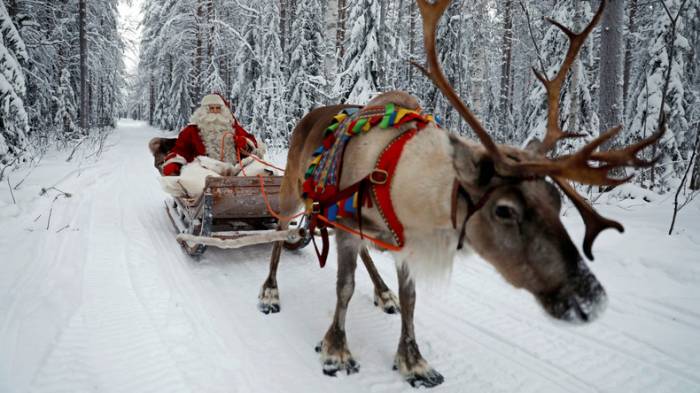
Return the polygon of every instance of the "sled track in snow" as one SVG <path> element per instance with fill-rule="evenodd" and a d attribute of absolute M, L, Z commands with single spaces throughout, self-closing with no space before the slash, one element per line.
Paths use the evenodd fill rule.
<path fill-rule="evenodd" d="M 391 368 L 400 333 L 400 316 L 384 314 L 372 305 L 373 289 L 361 263 L 358 267 L 356 291 L 349 308 L 346 327 L 350 349 L 361 365 L 360 374 L 335 378 L 323 377 L 318 356 L 313 350 L 330 324 L 335 304 L 335 250 L 326 269 L 319 269 L 311 249 L 283 253 L 279 275 L 282 313 L 265 316 L 256 310 L 257 294 L 268 269 L 269 244 L 228 251 L 210 249 L 198 263 L 180 251 L 165 211 L 145 142 L 156 132 L 129 122 L 118 130 L 119 141 L 97 166 L 82 173 L 82 191 L 66 202 L 54 218 L 79 230 L 58 237 L 49 234 L 37 244 L 36 261 L 19 274 L 7 291 L 13 295 L 0 304 L 9 316 L 2 323 L 3 342 L 36 343 L 35 355 L 22 357 L 20 347 L 11 351 L 23 363 L 22 376 L 8 382 L 19 391 L 46 392 L 325 392 L 415 392 Z M 688 342 L 689 349 L 681 354 L 673 343 L 673 333 L 692 338 L 700 325 L 700 313 L 651 293 L 638 296 L 624 290 L 617 280 L 608 284 L 610 307 L 600 320 L 586 326 L 567 326 L 545 317 L 530 294 L 510 288 L 487 264 L 475 257 L 459 256 L 449 285 L 438 288 L 418 285 L 415 330 L 424 357 L 447 378 L 434 392 L 700 392 L 700 357 L 692 350 L 700 345 Z M 395 271 L 387 254 L 372 252 L 381 273 L 391 288 L 396 288 Z M 44 330 L 24 331 L 34 312 L 52 323 Z M 686 281 L 669 279 L 668 285 L 680 294 L 695 285 L 691 274 Z M 605 269 L 628 269 L 623 263 L 592 266 L 611 277 Z M 51 302 L 64 302 L 57 315 L 51 316 Z M 663 325 L 660 333 L 672 336 L 656 337 L 648 326 Z M 31 298 L 38 291 L 46 296 Z"/>
<path fill-rule="evenodd" d="M 81 303 L 44 365 L 37 375 L 34 385 L 35 391 L 50 392 L 72 392 L 87 391 L 104 387 L 112 391 L 138 392 L 159 391 L 177 392 L 188 391 L 165 346 L 158 330 L 145 312 L 143 304 L 139 302 L 129 273 L 127 255 L 129 248 L 126 217 L 128 210 L 123 201 L 126 197 L 124 188 L 117 187 L 128 181 L 130 165 L 126 163 L 116 168 L 109 182 L 91 195 L 93 199 L 89 225 L 85 229 L 87 236 L 85 263 L 82 273 L 83 287 Z"/>

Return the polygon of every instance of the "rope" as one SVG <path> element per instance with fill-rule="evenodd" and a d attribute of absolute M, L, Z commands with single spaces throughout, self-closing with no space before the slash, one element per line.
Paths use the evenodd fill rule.
<path fill-rule="evenodd" d="M 338 222 L 331 221 L 324 216 L 318 213 L 317 217 L 326 224 L 354 235 L 358 236 L 363 239 L 366 239 L 370 241 L 383 248 L 393 251 L 400 251 L 402 248 L 398 246 L 391 244 L 367 235 L 356 230 L 346 226 Z"/>
<path fill-rule="evenodd" d="M 264 165 L 277 169 L 284 173 L 285 171 L 285 169 L 278 167 L 272 164 L 261 159 L 257 156 L 253 154 L 250 154 L 249 157 L 251 157 L 255 160 L 263 164 Z"/>
<path fill-rule="evenodd" d="M 261 191 L 267 208 L 269 213 L 275 218 L 281 221 L 291 221 L 305 214 L 305 212 L 303 211 L 293 216 L 282 216 L 274 211 L 269 203 L 269 199 L 265 191 L 265 189 L 262 175 L 257 175 L 259 182 Z"/>
<path fill-rule="evenodd" d="M 303 211 L 293 216 L 283 216 L 276 212 L 275 212 L 270 203 L 268 196 L 266 192 L 262 175 L 257 175 L 259 182 L 261 193 L 263 197 L 266 207 L 271 216 L 272 216 L 280 221 L 291 221 L 305 214 Z M 241 172 L 243 176 L 247 176 L 241 159 L 240 150 L 236 150 L 236 156 L 238 163 L 241 168 Z M 264 161 L 255 156 L 251 154 L 250 157 L 252 157 L 258 161 L 269 166 L 274 167 L 273 165 L 265 163 Z"/>

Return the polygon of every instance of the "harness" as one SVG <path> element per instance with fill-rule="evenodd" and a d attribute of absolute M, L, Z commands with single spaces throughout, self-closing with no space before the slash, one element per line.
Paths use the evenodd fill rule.
<path fill-rule="evenodd" d="M 303 196 L 306 200 L 306 212 L 309 222 L 309 232 L 313 234 L 317 228 L 321 234 L 322 244 L 320 251 L 313 236 L 312 238 L 321 268 L 325 266 L 329 249 L 328 225 L 341 226 L 333 223 L 340 218 L 355 218 L 358 222 L 360 237 L 371 241 L 383 248 L 393 250 L 400 250 L 404 244 L 404 229 L 394 210 L 390 195 L 392 179 L 399 159 L 407 142 L 434 120 L 432 116 L 424 115 L 417 111 L 399 107 L 393 104 L 389 104 L 383 107 L 367 107 L 360 110 L 353 108 L 345 110 L 334 117 L 334 121 L 325 131 L 322 145 L 314 152 L 312 161 L 305 175 L 305 181 L 303 185 Z M 354 137 L 367 132 L 376 127 L 383 129 L 398 128 L 412 121 L 415 126 L 395 137 L 381 152 L 373 170 L 357 182 L 339 191 L 345 145 Z M 361 210 L 363 206 L 372 207 L 372 199 L 376 202 L 377 208 L 384 222 L 392 235 L 395 244 L 390 244 L 363 234 L 362 227 Z"/>
<path fill-rule="evenodd" d="M 511 186 L 526 181 L 530 181 L 541 180 L 541 178 L 534 176 L 530 176 L 519 178 L 512 178 L 494 175 L 503 178 L 507 182 L 490 187 L 475 203 L 470 194 L 460 185 L 457 179 L 454 179 L 451 203 L 451 220 L 453 228 L 457 230 L 457 206 L 459 198 L 462 197 L 467 204 L 467 213 L 464 218 L 460 231 L 457 249 L 460 250 L 463 248 L 464 241 L 466 237 L 466 225 L 471 217 L 482 208 L 483 208 L 495 191 L 502 187 Z"/>

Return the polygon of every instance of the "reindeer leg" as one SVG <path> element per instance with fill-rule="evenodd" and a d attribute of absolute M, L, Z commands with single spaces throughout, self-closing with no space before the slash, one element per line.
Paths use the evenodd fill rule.
<path fill-rule="evenodd" d="M 338 250 L 337 295 L 336 309 L 333 321 L 323 339 L 315 349 L 320 353 L 323 366 L 323 373 L 330 376 L 335 376 L 338 371 L 346 371 L 348 375 L 359 372 L 359 365 L 352 356 L 347 346 L 345 327 L 345 320 L 348 304 L 353 294 L 355 285 L 355 272 L 357 264 L 357 256 L 360 245 L 358 239 L 339 231 L 336 235 Z"/>
<path fill-rule="evenodd" d="M 258 309 L 265 314 L 280 312 L 280 305 L 279 294 L 276 276 L 284 241 L 274 242 L 270 261 L 269 274 L 262 286 L 259 296 Z M 280 216 L 290 216 L 295 212 L 301 201 L 293 195 L 299 195 L 290 180 L 286 175 L 283 180 L 279 199 L 280 205 Z M 283 231 L 289 229 L 289 222 L 281 218 L 277 229 Z"/>
<path fill-rule="evenodd" d="M 369 254 L 368 249 L 363 245 L 359 254 L 374 285 L 374 305 L 381 308 L 386 314 L 394 314 L 400 311 L 399 303 L 396 296 L 388 287 L 378 272 L 374 263 Z"/>
<path fill-rule="evenodd" d="M 415 289 L 415 284 L 409 273 L 408 267 L 404 264 L 397 268 L 399 285 L 399 296 L 401 307 L 402 325 L 400 341 L 394 363 L 394 369 L 399 371 L 410 384 L 414 387 L 434 387 L 444 382 L 444 377 L 432 368 L 424 359 L 420 353 L 415 337 L 413 318 L 416 298 Z"/>
<path fill-rule="evenodd" d="M 279 295 L 276 276 L 283 244 L 282 240 L 274 243 L 270 263 L 269 273 L 267 278 L 263 284 L 259 297 L 258 308 L 263 314 L 276 313 L 280 312 Z"/>

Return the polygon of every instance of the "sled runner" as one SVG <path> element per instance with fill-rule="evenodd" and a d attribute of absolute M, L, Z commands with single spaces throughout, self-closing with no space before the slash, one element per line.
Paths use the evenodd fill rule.
<path fill-rule="evenodd" d="M 293 250 L 306 246 L 310 240 L 303 225 L 294 225 L 285 231 L 277 231 L 278 220 L 269 211 L 279 211 L 279 194 L 282 181 L 282 176 L 259 177 L 253 176 L 215 177 L 209 176 L 206 180 L 204 191 L 197 199 L 173 197 L 166 201 L 166 210 L 177 233 L 176 239 L 188 255 L 195 257 L 201 256 L 209 246 L 227 249 L 234 249 L 250 245 L 283 241 L 285 248 Z"/>

